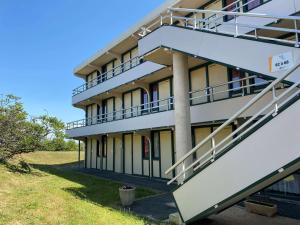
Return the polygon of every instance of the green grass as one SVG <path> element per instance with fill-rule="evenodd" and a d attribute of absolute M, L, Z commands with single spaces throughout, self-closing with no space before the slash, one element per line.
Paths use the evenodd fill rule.
<path fill-rule="evenodd" d="M 65 225 L 72 224 L 99 224 L 118 225 L 127 224 L 131 225 L 136 224 L 153 224 L 153 223 L 128 212 L 124 212 L 121 208 L 118 193 L 119 183 L 103 180 L 98 178 L 58 167 L 57 165 L 71 163 L 77 161 L 77 154 L 74 152 L 39 152 L 22 156 L 26 161 L 34 164 L 32 173 L 26 174 L 12 172 L 3 165 L 0 164 L 0 224 L 18 225 L 21 224 L 61 224 Z M 156 193 L 150 190 L 137 188 L 137 198 L 148 196 Z"/>

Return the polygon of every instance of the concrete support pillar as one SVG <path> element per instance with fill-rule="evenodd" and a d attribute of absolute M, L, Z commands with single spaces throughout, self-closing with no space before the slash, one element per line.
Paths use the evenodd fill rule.
<path fill-rule="evenodd" d="M 176 162 L 185 154 L 192 149 L 191 123 L 190 112 L 189 89 L 189 81 L 188 60 L 187 56 L 180 53 L 175 52 L 173 55 L 173 71 L 174 87 L 175 109 L 175 133 L 176 155 Z M 186 160 L 184 165 L 178 166 L 177 173 L 187 167 L 192 161 L 192 156 Z M 177 181 L 181 182 L 182 178 Z M 186 173 L 185 176 L 189 176 Z"/>

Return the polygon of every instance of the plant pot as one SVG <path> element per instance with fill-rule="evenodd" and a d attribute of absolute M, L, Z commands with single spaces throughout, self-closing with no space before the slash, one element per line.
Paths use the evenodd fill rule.
<path fill-rule="evenodd" d="M 135 192 L 136 188 L 135 187 L 123 186 L 125 187 L 120 187 L 119 189 L 119 193 L 121 202 L 124 207 L 127 206 L 131 206 L 133 203 L 135 199 Z"/>
<path fill-rule="evenodd" d="M 247 211 L 253 213 L 270 217 L 274 216 L 277 212 L 277 205 L 275 204 L 273 204 L 262 202 L 250 200 L 248 200 L 244 202 L 245 206 Z"/>

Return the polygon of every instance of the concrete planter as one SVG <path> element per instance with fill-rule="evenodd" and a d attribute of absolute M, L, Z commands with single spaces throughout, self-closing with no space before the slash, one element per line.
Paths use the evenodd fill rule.
<path fill-rule="evenodd" d="M 250 200 L 248 200 L 244 202 L 245 206 L 247 211 L 253 213 L 270 217 L 274 216 L 277 212 L 277 205 L 263 202 L 256 201 Z"/>
<path fill-rule="evenodd" d="M 119 193 L 121 202 L 124 207 L 127 206 L 131 206 L 133 203 L 135 199 L 135 192 L 136 188 L 134 187 L 128 186 L 124 186 L 119 188 Z"/>

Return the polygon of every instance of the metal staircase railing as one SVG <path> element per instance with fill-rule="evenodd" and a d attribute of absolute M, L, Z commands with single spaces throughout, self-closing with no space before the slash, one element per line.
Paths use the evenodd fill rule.
<path fill-rule="evenodd" d="M 139 35 L 143 37 L 150 33 L 158 27 L 166 24 L 169 25 L 175 25 L 190 28 L 196 30 L 210 31 L 212 32 L 232 35 L 235 37 L 245 37 L 279 42 L 287 44 L 292 44 L 296 47 L 299 47 L 299 32 L 298 25 L 300 21 L 300 16 L 281 16 L 258 13 L 253 13 L 235 12 L 241 7 L 245 7 L 246 3 L 233 9 L 235 11 L 204 10 L 180 8 L 169 8 L 168 13 L 147 27 L 142 27 Z M 254 18 L 258 21 L 267 19 L 276 23 L 276 27 L 265 25 L 261 25 L 246 23 L 242 23 L 238 22 L 243 18 Z M 295 34 L 295 40 L 288 40 L 264 34 L 259 34 L 259 30 L 275 32 L 279 32 L 282 34 Z M 280 26 L 279 21 L 285 21 L 294 28 L 285 27 L 285 25 Z M 228 21 L 228 17 L 232 18 Z M 192 16 L 186 16 L 192 14 Z"/>
<path fill-rule="evenodd" d="M 221 153 L 224 153 L 225 149 L 231 145 L 236 141 L 240 140 L 247 134 L 255 129 L 255 127 L 265 121 L 271 116 L 275 117 L 280 109 L 293 98 L 300 95 L 299 84 L 300 86 L 300 80 L 292 85 L 279 95 L 276 97 L 276 86 L 292 74 L 295 75 L 296 70 L 300 67 L 300 64 L 297 64 L 280 77 L 275 80 L 270 84 L 261 92 L 253 98 L 243 107 L 224 123 L 186 154 L 175 163 L 175 164 L 165 171 L 165 175 L 175 171 L 180 166 L 183 170 L 177 172 L 176 176 L 167 183 L 170 184 L 177 180 L 179 181 L 179 184 L 183 184 L 190 174 L 196 171 L 200 171 L 205 166 L 214 162 Z M 249 110 L 255 110 L 254 115 L 248 119 L 248 120 L 227 136 L 220 142 L 216 144 L 215 139 L 218 134 L 225 128 L 243 115 L 243 114 Z M 212 147 L 205 153 L 188 165 L 184 165 L 190 161 L 190 157 L 207 143 L 212 143 Z M 272 98 L 267 105 L 259 106 L 259 102 L 269 91 L 273 92 Z M 298 77 L 300 77 L 298 73 Z"/>

